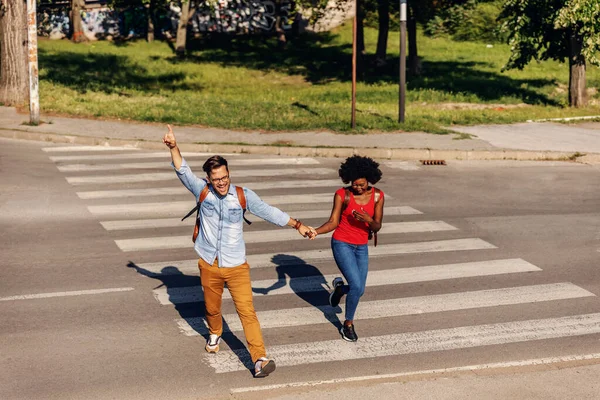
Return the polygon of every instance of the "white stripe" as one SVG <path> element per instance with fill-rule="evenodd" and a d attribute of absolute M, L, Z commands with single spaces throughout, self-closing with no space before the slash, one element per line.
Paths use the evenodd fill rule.
<path fill-rule="evenodd" d="M 359 359 L 469 348 L 556 338 L 569 337 L 600 333 L 600 314 L 589 314 L 555 318 L 520 321 L 453 328 L 370 337 L 363 337 L 357 342 L 351 343 L 338 339 L 326 341 L 293 344 L 269 347 L 269 356 L 277 361 L 278 366 L 304 365 L 313 363 Z M 247 370 L 252 365 L 246 350 L 222 351 L 207 358 L 211 366 L 219 373 Z"/>
<path fill-rule="evenodd" d="M 57 162 L 80 161 L 109 160 L 134 159 L 142 159 L 157 158 L 170 159 L 171 157 L 168 151 L 162 152 L 152 152 L 148 153 L 144 152 L 140 152 L 132 154 L 114 154 L 92 155 L 81 155 L 59 156 L 51 156 L 49 157 L 52 161 Z M 214 153 L 190 152 L 181 152 L 182 156 L 186 157 L 198 157 L 202 156 L 206 157 L 214 155 Z M 239 153 L 218 153 L 223 156 L 239 156 Z"/>
<path fill-rule="evenodd" d="M 502 274 L 541 271 L 541 269 L 521 259 L 507 259 L 478 262 L 427 266 L 375 271 L 369 273 L 367 280 L 368 287 L 463 278 L 469 277 L 490 276 Z M 255 297 L 330 290 L 328 282 L 340 274 L 332 274 L 295 278 L 285 277 L 285 281 L 276 279 L 257 281 L 252 282 L 253 290 L 274 287 L 265 294 L 254 294 Z M 202 301 L 203 297 L 201 286 L 186 286 L 188 287 L 162 288 L 153 290 L 154 296 L 162 305 L 187 303 Z M 223 298 L 230 298 L 229 292 L 223 292 Z"/>
<path fill-rule="evenodd" d="M 55 147 L 41 148 L 45 152 L 68 152 L 91 151 L 136 151 L 140 150 L 139 148 L 123 146 L 114 146 L 116 147 L 108 146 L 59 146 Z"/>
<path fill-rule="evenodd" d="M 131 239 L 114 240 L 118 247 L 124 252 L 157 250 L 181 248 L 189 248 L 191 243 L 190 234 L 181 236 L 152 237 Z M 442 221 L 416 221 L 410 222 L 385 223 L 383 230 L 379 234 L 417 233 L 455 230 L 458 229 Z M 245 243 L 260 243 L 303 239 L 294 229 L 281 229 L 244 232 L 244 239 Z M 325 235 L 318 235 L 315 240 L 330 240 L 330 234 Z"/>
<path fill-rule="evenodd" d="M 356 313 L 356 319 L 361 320 L 403 316 L 427 313 L 451 311 L 500 306 L 589 297 L 595 295 L 571 283 L 557 283 L 551 284 L 486 290 L 436 295 L 372 301 L 362 301 Z M 340 322 L 336 310 L 328 305 L 315 307 L 308 307 L 256 312 L 262 329 L 277 328 L 318 324 L 330 322 Z M 181 330 L 186 336 L 203 335 L 209 334 L 207 325 L 203 317 L 176 320 Z M 222 315 L 226 322 L 225 327 L 226 331 L 236 332 L 243 329 L 237 314 Z M 340 303 L 341 313 L 344 314 L 344 306 Z"/>
<path fill-rule="evenodd" d="M 166 162 L 144 162 L 146 163 L 100 164 L 73 164 L 56 166 L 60 172 L 80 172 L 99 171 L 120 170 L 124 171 L 134 169 L 168 169 L 172 170 L 172 166 Z M 234 160 L 228 163 L 230 167 L 252 165 L 256 165 L 260 166 L 267 165 L 302 165 L 319 164 L 319 162 L 311 158 L 291 158 L 287 159 L 283 158 L 267 158 L 263 159 L 254 159 Z M 202 167 L 205 161 L 188 161 L 187 164 L 191 167 Z"/>
<path fill-rule="evenodd" d="M 390 256 L 391 255 L 436 252 L 496 249 L 496 247 L 480 239 L 473 238 L 396 244 L 385 244 L 369 248 L 369 258 Z M 283 254 L 272 253 L 251 255 L 247 256 L 247 261 L 252 268 L 272 268 L 280 266 L 309 264 L 314 262 L 332 260 L 331 249 L 328 249 L 287 252 Z M 157 275 L 189 274 L 198 275 L 197 259 L 188 260 L 172 261 L 136 264 L 147 273 Z"/>
<path fill-rule="evenodd" d="M 326 384 L 334 384 L 378 380 L 386 380 L 407 377 L 434 375 L 445 375 L 458 372 L 471 371 L 475 372 L 485 370 L 489 371 L 495 369 L 536 366 L 544 365 L 551 366 L 554 364 L 560 364 L 591 360 L 596 360 L 600 359 L 600 353 L 582 355 L 573 355 L 513 361 L 497 363 L 482 364 L 436 369 L 412 371 L 399 373 L 359 376 L 326 380 L 297 382 L 236 388 L 231 388 L 231 393 L 239 393 L 263 391 L 267 391 L 286 388 L 307 387 L 313 387 Z"/>
<path fill-rule="evenodd" d="M 63 292 L 45 293 L 37 294 L 19 295 L 7 297 L 0 298 L 0 301 L 8 301 L 19 300 L 36 299 L 58 297 L 74 296 L 99 294 L 116 292 L 131 291 L 135 289 L 130 287 L 126 287 L 124 288 L 98 289 L 92 290 L 73 291 Z"/>
<path fill-rule="evenodd" d="M 175 172 L 162 172 L 160 173 L 130 174 L 120 175 L 87 176 L 75 177 L 66 177 L 67 182 L 73 185 L 96 184 L 128 183 L 176 180 L 177 178 Z M 291 168 L 289 169 L 276 169 L 272 170 L 258 169 L 243 169 L 234 173 L 234 177 L 267 177 L 289 175 L 323 175 L 332 174 L 336 171 L 326 168 Z"/>
<path fill-rule="evenodd" d="M 154 188 L 134 189 L 112 190 L 94 191 L 76 192 L 81 199 L 91 199 L 133 197 L 144 197 L 166 195 L 192 194 L 184 187 L 180 185 L 175 187 Z M 340 187 L 340 180 L 311 180 L 300 183 L 297 179 L 293 181 L 259 182 L 245 183 L 236 183 L 237 186 L 248 187 L 254 191 L 270 189 L 295 188 Z M 333 192 L 330 196 L 330 201 L 333 202 Z M 302 198 L 305 195 L 297 195 L 298 198 Z M 390 196 L 386 194 L 386 199 Z"/>
<path fill-rule="evenodd" d="M 88 206 L 88 210 L 95 215 L 112 215 L 116 214 L 127 215 L 144 214 L 151 213 L 155 215 L 159 214 L 164 215 L 163 209 L 168 209 L 167 212 L 183 216 L 195 206 L 195 201 L 171 201 L 173 202 L 133 203 L 104 205 L 98 206 Z M 329 193 L 317 193 L 303 196 L 295 195 L 285 195 L 263 196 L 262 200 L 271 205 L 303 204 L 306 203 L 310 204 L 317 203 L 328 203 L 332 202 L 332 195 Z"/>
<path fill-rule="evenodd" d="M 387 167 L 391 168 L 405 170 L 409 171 L 418 170 L 421 168 L 413 163 L 415 162 L 401 161 L 386 161 L 382 163 Z"/>
<path fill-rule="evenodd" d="M 180 218 L 139 219 L 129 220 L 104 221 L 100 222 L 106 230 L 120 230 L 143 229 L 162 227 L 180 227 L 194 224 L 194 217 L 191 217 L 187 220 L 182 222 Z M 304 211 L 290 211 L 289 214 L 306 222 L 306 220 L 321 218 L 327 218 L 331 215 L 329 210 L 306 210 Z M 409 206 L 400 206 L 398 207 L 385 207 L 385 216 L 400 215 L 410 215 L 423 214 Z M 188 207 L 185 211 L 169 212 L 169 214 L 184 216 L 182 215 L 191 209 L 188 202 Z M 250 213 L 245 216 L 251 221 L 256 219 Z M 161 209 L 152 213 L 162 215 Z"/>

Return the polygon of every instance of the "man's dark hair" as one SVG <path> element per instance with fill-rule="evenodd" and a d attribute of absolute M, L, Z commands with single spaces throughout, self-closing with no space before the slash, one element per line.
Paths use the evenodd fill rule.
<path fill-rule="evenodd" d="M 221 156 L 217 155 L 216 155 L 207 159 L 202 168 L 207 175 L 210 175 L 210 172 L 214 169 L 218 168 L 222 166 L 225 166 L 228 172 L 228 164 L 226 159 Z"/>
<path fill-rule="evenodd" d="M 382 173 L 379 168 L 379 164 L 371 158 L 355 155 L 347 158 L 341 165 L 339 171 L 339 176 L 345 184 L 347 184 L 361 178 L 365 178 L 371 185 L 376 183 L 382 178 Z"/>

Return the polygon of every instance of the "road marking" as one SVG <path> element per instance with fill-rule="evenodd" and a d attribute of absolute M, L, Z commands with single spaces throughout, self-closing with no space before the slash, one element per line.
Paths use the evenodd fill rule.
<path fill-rule="evenodd" d="M 131 154 L 113 154 L 91 155 L 80 155 L 58 156 L 49 156 L 50 159 L 55 162 L 83 161 L 106 160 L 137 159 L 161 158 L 170 160 L 171 158 L 170 153 L 166 151 L 162 152 L 152 152 L 148 153 L 144 152 L 139 152 Z M 182 152 L 182 157 L 198 157 L 202 156 L 207 157 L 214 155 L 214 153 L 192 152 Z M 239 156 L 239 153 L 218 153 L 223 156 Z"/>
<path fill-rule="evenodd" d="M 144 197 L 165 195 L 192 194 L 184 187 L 180 185 L 174 187 L 154 188 L 130 189 L 112 190 L 90 191 L 77 192 L 77 195 L 82 199 L 120 198 L 125 197 Z M 297 188 L 300 186 L 298 181 L 275 181 L 273 182 L 236 182 L 236 186 L 248 187 L 254 191 L 270 189 Z M 339 180 L 310 180 L 302 183 L 301 187 L 305 188 L 331 187 L 338 188 L 342 185 Z M 333 203 L 333 192 L 331 192 L 330 199 Z M 304 195 L 297 195 L 297 197 L 303 197 Z M 386 199 L 390 196 L 386 194 Z"/>
<path fill-rule="evenodd" d="M 400 373 L 360 376 L 325 380 L 296 382 L 246 387 L 232 388 L 230 393 L 239 393 L 265 391 L 288 388 L 305 387 L 311 387 L 328 384 L 334 384 L 355 382 L 394 379 L 405 377 L 436 375 L 447 375 L 453 373 L 484 370 L 489 371 L 496 369 L 500 369 L 522 367 L 559 364 L 600 359 L 600 353 L 594 353 L 585 355 L 573 355 L 504 362 L 435 369 L 404 372 Z"/>
<path fill-rule="evenodd" d="M 61 292 L 45 293 L 37 294 L 19 295 L 0 298 L 0 301 L 8 301 L 21 300 L 36 299 L 58 297 L 76 296 L 85 295 L 101 294 L 108 293 L 130 291 L 135 289 L 131 287 L 124 287 L 126 288 L 121 288 L 99 289 L 91 290 L 73 291 Z"/>
<path fill-rule="evenodd" d="M 173 180 L 177 178 L 174 172 L 166 172 L 162 173 L 133 174 L 119 175 L 90 176 L 72 177 L 66 177 L 66 180 L 72 185 L 95 184 L 148 182 L 155 181 Z M 289 169 L 281 169 L 269 170 L 261 169 L 241 170 L 235 172 L 235 177 L 267 177 L 289 175 L 321 175 L 332 174 L 335 170 L 326 168 L 291 168 Z"/>
<path fill-rule="evenodd" d="M 414 162 L 402 161 L 384 161 L 383 164 L 388 167 L 390 168 L 404 170 L 410 171 L 419 170 L 420 168 L 419 166 L 415 165 L 415 163 Z"/>
<path fill-rule="evenodd" d="M 92 214 L 99 215 L 117 215 L 121 214 L 126 215 L 144 214 L 151 213 L 155 215 L 162 213 L 161 209 L 168 209 L 167 212 L 174 213 L 178 215 L 185 215 L 189 210 L 195 206 L 195 201 L 173 201 L 169 202 L 137 203 L 113 204 L 87 207 Z M 295 195 L 285 195 L 263 196 L 262 200 L 271 205 L 276 205 L 326 203 L 332 203 L 332 194 L 328 192 L 326 193 L 319 193 L 302 196 Z"/>
<path fill-rule="evenodd" d="M 454 279 L 472 277 L 489 276 L 512 273 L 537 272 L 542 270 L 522 259 L 507 259 L 478 262 L 474 262 L 383 270 L 370 272 L 367 278 L 367 287 Z M 334 274 L 292 278 L 286 275 L 283 279 L 273 279 L 256 281 L 252 282 L 254 297 L 288 294 L 296 294 L 304 292 L 330 291 L 328 282 L 340 274 Z M 161 305 L 173 304 L 179 304 L 203 301 L 203 296 L 201 286 L 192 286 L 154 289 L 154 296 Z M 225 291 L 222 298 L 231 298 L 229 292 Z M 257 294 L 260 290 L 265 290 L 265 294 Z"/>
<path fill-rule="evenodd" d="M 179 185 L 174 187 L 154 188 L 130 189 L 92 191 L 76 192 L 81 199 L 92 199 L 132 197 L 143 197 L 169 195 L 192 194 L 184 187 Z M 240 183 L 236 182 L 236 186 L 248 187 L 254 191 L 270 189 L 297 188 L 300 186 L 298 181 L 276 181 L 274 182 L 262 182 Z M 339 180 L 309 180 L 301 183 L 301 188 L 333 187 L 338 188 L 341 184 Z M 333 202 L 333 192 L 330 193 L 330 201 Z M 303 197 L 306 195 L 297 195 L 297 197 Z M 390 196 L 386 194 L 386 199 Z"/>
<path fill-rule="evenodd" d="M 100 171 L 121 170 L 125 171 L 135 169 L 172 169 L 172 166 L 166 162 L 144 162 L 146 163 L 98 164 L 75 164 L 61 165 L 57 166 L 58 170 L 62 172 L 81 172 Z M 267 158 L 263 159 L 255 159 L 233 160 L 227 164 L 231 167 L 253 165 L 265 166 L 268 165 L 309 165 L 320 164 L 317 160 L 310 158 L 292 158 L 288 159 L 276 158 L 271 159 Z M 196 167 L 201 168 L 205 161 L 188 161 L 187 164 L 191 167 Z"/>
<path fill-rule="evenodd" d="M 496 249 L 497 247 L 480 239 L 474 238 L 393 244 L 381 244 L 376 247 L 370 247 L 369 252 L 370 258 L 383 257 L 392 255 L 420 253 L 475 250 Z M 272 253 L 251 255 L 247 256 L 247 261 L 252 268 L 272 268 L 280 266 L 300 265 L 332 260 L 331 249 L 327 249 L 287 252 L 283 254 Z M 168 275 L 181 274 L 198 275 L 198 259 L 145 263 L 136 264 L 146 272 L 152 275 Z"/>
<path fill-rule="evenodd" d="M 98 184 L 129 183 L 177 180 L 175 172 L 163 172 L 159 173 L 134 174 L 116 175 L 89 176 L 73 177 L 66 177 L 67 182 L 73 185 Z M 268 177 L 288 175 L 307 175 L 311 176 L 318 175 L 330 175 L 335 173 L 335 170 L 327 168 L 292 168 L 288 169 L 276 169 L 272 170 L 260 169 L 244 169 L 237 171 L 232 175 L 236 178 L 241 177 Z"/>
<path fill-rule="evenodd" d="M 125 230 L 146 229 L 170 227 L 185 227 L 194 224 L 194 216 L 182 222 L 180 218 L 135 219 L 125 220 L 101 221 L 101 225 L 108 231 L 119 230 Z M 287 213 L 304 221 L 312 219 L 328 218 L 330 215 L 330 210 L 306 210 L 302 211 L 291 211 Z M 398 207 L 386 207 L 385 212 L 386 216 L 399 215 L 412 215 L 423 214 L 419 211 L 409 206 L 400 206 Z M 171 211 L 167 214 L 177 215 L 181 216 L 192 208 L 188 204 L 188 208 L 183 212 L 179 211 L 175 212 Z M 258 222 L 263 221 L 255 217 L 250 214 L 245 215 L 249 220 Z M 159 210 L 153 213 L 163 215 L 162 210 Z"/>
<path fill-rule="evenodd" d="M 167 249 L 186 248 L 190 248 L 190 234 L 178 236 L 152 237 L 129 239 L 115 240 L 115 242 L 120 249 L 125 252 L 159 250 Z M 386 223 L 383 230 L 379 233 L 380 237 L 383 235 L 403 233 L 415 233 L 432 232 L 456 230 L 456 228 L 442 221 L 415 221 L 413 222 L 406 222 Z M 244 240 L 246 244 L 253 243 L 277 242 L 290 240 L 290 241 L 302 239 L 295 230 L 285 229 L 276 229 L 274 230 L 267 230 L 244 232 Z M 318 235 L 315 240 L 330 240 L 330 234 L 325 235 Z"/>
<path fill-rule="evenodd" d="M 362 301 L 356 313 L 356 319 L 361 320 L 412 315 L 427 313 L 452 311 L 559 300 L 571 299 L 594 296 L 594 294 L 571 283 L 556 283 L 539 285 L 496 289 L 404 298 L 398 298 L 374 301 Z M 321 324 L 330 322 L 339 323 L 339 310 L 328 305 L 317 306 L 256 312 L 262 329 L 289 327 Z M 204 317 L 189 318 L 176 320 L 181 332 L 187 336 L 202 335 L 208 335 L 208 327 Z M 241 323 L 237 314 L 228 314 L 223 316 L 226 331 L 235 332 L 243 330 Z M 344 313 L 344 306 L 340 305 L 342 316 Z"/>
<path fill-rule="evenodd" d="M 125 220 L 103 221 L 100 222 L 105 229 L 110 231 L 115 230 L 123 230 L 144 229 L 168 227 L 179 227 L 186 226 L 190 224 L 194 225 L 194 219 L 190 218 L 188 223 L 181 221 L 181 218 L 160 218 L 156 219 L 143 219 Z M 290 211 L 288 214 L 300 219 L 305 220 L 321 218 L 327 218 L 331 215 L 329 210 L 305 210 L 303 211 Z M 386 216 L 399 215 L 417 215 L 423 213 L 408 206 L 401 206 L 397 207 L 386 207 L 385 212 Z M 250 220 L 263 221 L 249 214 L 246 216 Z M 182 210 L 174 212 L 169 212 L 169 214 L 182 215 Z M 189 211 L 189 202 L 188 205 L 184 212 Z"/>
<path fill-rule="evenodd" d="M 369 337 L 361 337 L 358 342 L 352 343 L 337 338 L 333 340 L 276 346 L 269 346 L 269 356 L 275 359 L 279 367 L 310 364 L 314 363 L 360 359 L 478 347 L 594 334 L 600 333 L 600 313 L 553 318 L 519 321 L 415 332 Z M 218 373 L 224 373 L 245 370 L 252 366 L 246 349 L 233 351 L 223 350 L 205 359 Z"/>
<path fill-rule="evenodd" d="M 115 147 L 107 146 L 59 146 L 55 147 L 41 148 L 45 152 L 69 152 L 92 151 L 139 151 L 140 149 L 135 147 L 119 146 L 113 146 Z"/>

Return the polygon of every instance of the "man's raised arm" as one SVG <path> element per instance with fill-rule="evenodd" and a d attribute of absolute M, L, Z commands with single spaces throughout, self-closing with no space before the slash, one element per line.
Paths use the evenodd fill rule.
<path fill-rule="evenodd" d="M 176 169 L 179 170 L 182 164 L 182 157 L 179 149 L 177 145 L 175 137 L 171 126 L 168 123 L 168 131 L 163 138 L 163 142 L 170 150 L 171 155 L 173 164 Z"/>

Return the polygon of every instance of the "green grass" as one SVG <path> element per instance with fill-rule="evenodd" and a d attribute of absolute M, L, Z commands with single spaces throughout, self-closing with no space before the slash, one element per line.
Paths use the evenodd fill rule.
<path fill-rule="evenodd" d="M 372 131 L 420 131 L 446 133 L 445 127 L 455 124 L 506 123 L 537 119 L 600 114 L 600 105 L 571 110 L 567 105 L 568 65 L 553 62 L 533 63 L 523 70 L 500 72 L 509 55 L 508 46 L 495 44 L 489 49 L 485 43 L 457 42 L 445 39 L 418 38 L 419 52 L 423 62 L 423 74 L 418 77 L 407 76 L 406 123 L 398 124 L 398 32 L 391 32 L 387 66 L 377 69 L 371 66 L 376 40 L 377 30 L 366 29 L 367 54 L 365 71 L 357 86 L 357 130 L 350 130 L 351 72 L 351 32 L 347 25 L 335 31 L 319 35 L 307 35 L 289 42 L 286 51 L 277 50 L 274 39 L 246 38 L 192 42 L 189 56 L 183 61 L 177 60 L 170 44 L 163 42 L 147 43 L 142 41 L 119 44 L 108 42 L 75 45 L 67 41 L 39 41 L 39 51 L 41 108 L 45 113 L 207 126 L 243 130 L 288 131 L 328 130 L 361 133 Z M 600 88 L 600 70 L 589 65 L 587 77 L 588 87 Z"/>

